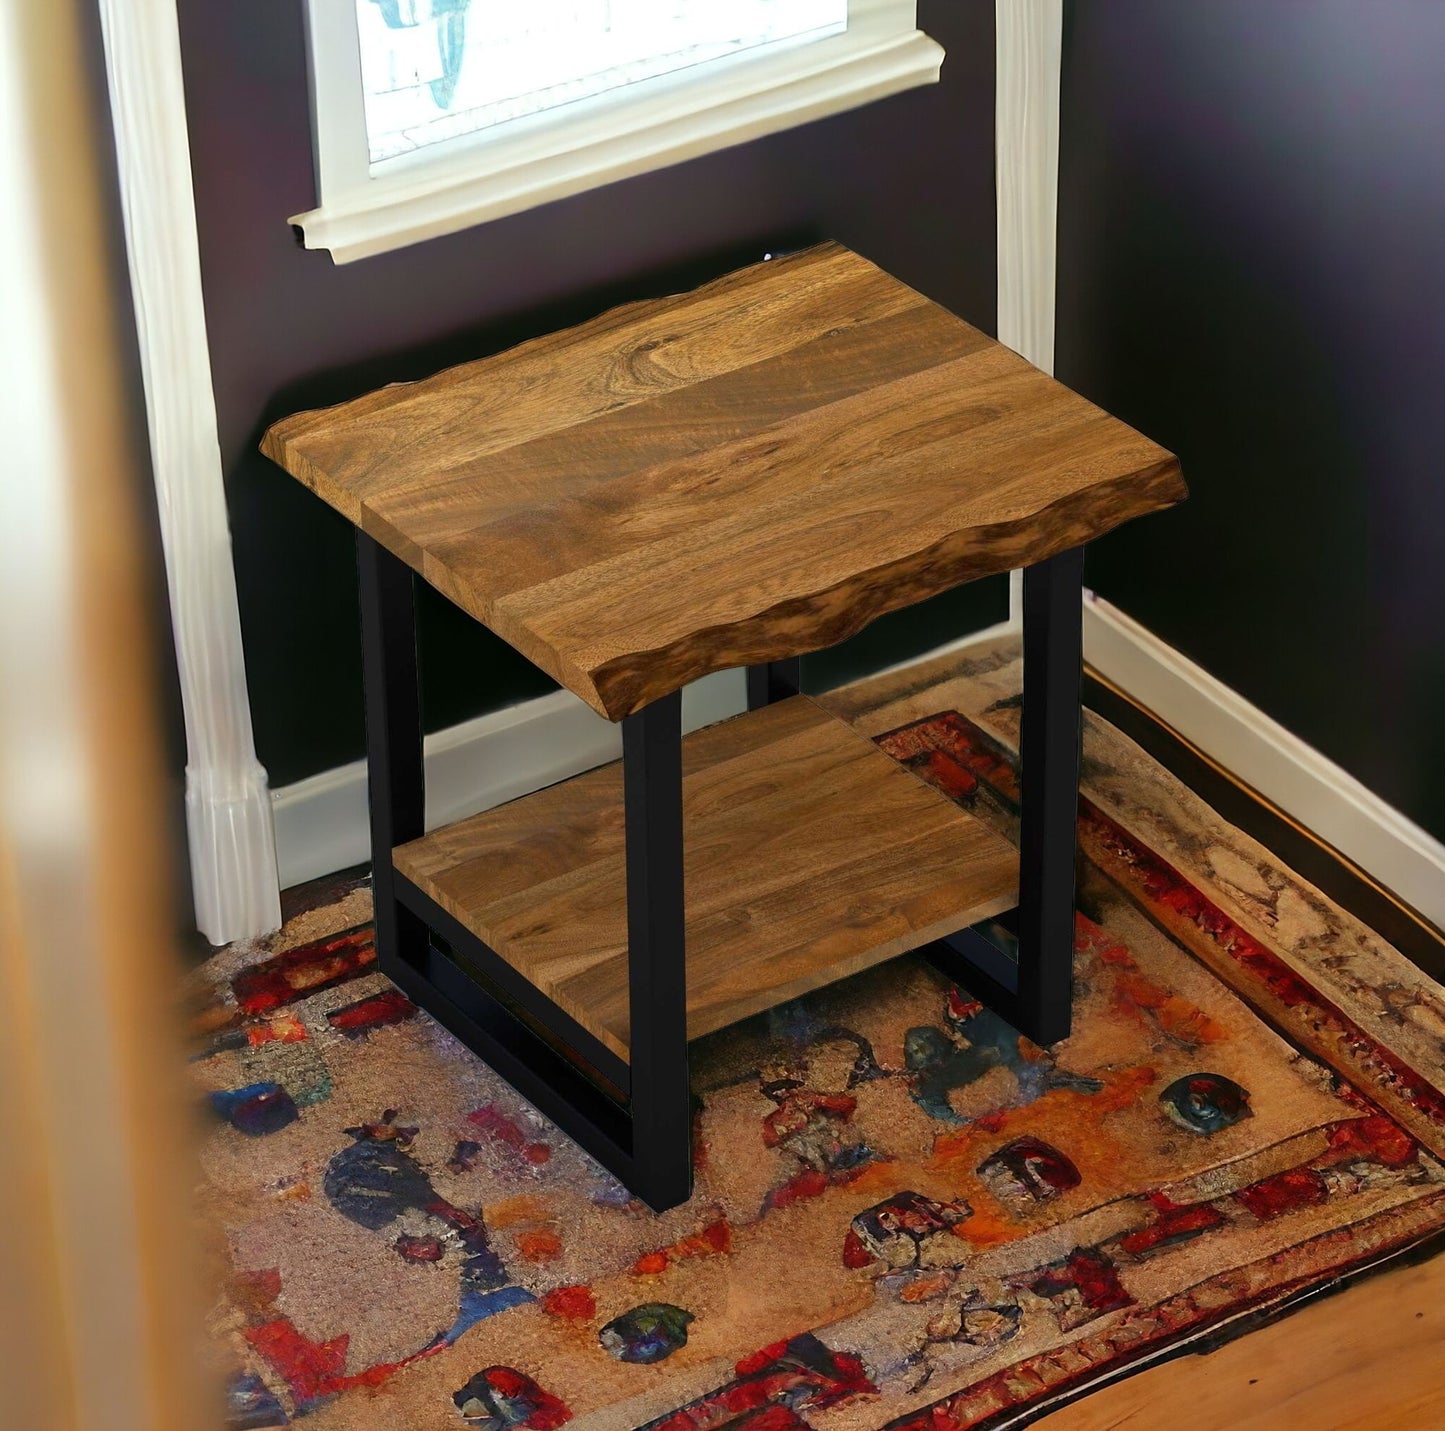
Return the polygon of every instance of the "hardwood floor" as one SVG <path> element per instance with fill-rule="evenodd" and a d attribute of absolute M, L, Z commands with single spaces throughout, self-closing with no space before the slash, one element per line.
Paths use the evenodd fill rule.
<path fill-rule="evenodd" d="M 1035 1424 L 1039 1431 L 1291 1431 L 1406 1431 L 1445 1427 L 1445 1255 L 1371 1278 L 1204 1355 L 1181 1357 L 1101 1390 Z"/>

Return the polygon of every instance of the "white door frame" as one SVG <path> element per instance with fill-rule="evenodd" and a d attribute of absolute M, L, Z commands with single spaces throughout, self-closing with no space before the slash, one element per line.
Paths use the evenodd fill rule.
<path fill-rule="evenodd" d="M 996 0 L 996 86 L 997 328 L 999 340 L 1048 374 L 1054 370 L 1057 248 L 1057 217 L 1063 0 Z M 1022 571 L 1014 571 L 1010 578 L 1009 620 L 1017 627 L 1022 623 Z"/>
<path fill-rule="evenodd" d="M 198 928 L 213 944 L 258 935 L 280 926 L 279 892 L 267 774 L 256 758 L 245 672 L 204 310 L 175 0 L 99 0 L 131 280 L 187 746 L 186 805 L 192 886 Z"/>

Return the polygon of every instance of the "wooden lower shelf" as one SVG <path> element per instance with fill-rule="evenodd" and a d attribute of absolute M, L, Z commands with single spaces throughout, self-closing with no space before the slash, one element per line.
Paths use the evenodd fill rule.
<path fill-rule="evenodd" d="M 696 732 L 683 742 L 689 1037 L 696 1037 L 1011 908 L 1017 903 L 1018 855 L 1005 840 L 803 696 Z M 393 851 L 395 869 L 427 893 L 619 1056 L 628 1057 L 628 995 L 621 765 L 616 763 L 439 830 Z"/>

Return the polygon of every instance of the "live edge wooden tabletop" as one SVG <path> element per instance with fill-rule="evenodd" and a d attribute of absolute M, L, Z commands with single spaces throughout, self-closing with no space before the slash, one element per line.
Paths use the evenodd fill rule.
<path fill-rule="evenodd" d="M 969 580 L 1040 560 L 1185 497 L 1177 460 L 1166 451 L 856 254 L 830 243 L 741 271 L 689 294 L 630 306 L 495 356 L 275 424 L 263 439 L 264 452 L 558 681 L 613 720 L 713 670 L 791 656 L 838 642 L 876 618 Z"/>

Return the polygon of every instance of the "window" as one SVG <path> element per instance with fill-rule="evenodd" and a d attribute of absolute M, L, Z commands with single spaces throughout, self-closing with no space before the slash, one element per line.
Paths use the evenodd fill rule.
<path fill-rule="evenodd" d="M 943 51 L 916 29 L 915 0 L 308 0 L 320 206 L 295 218 L 308 246 L 329 248 L 339 263 L 431 237 L 937 80 Z"/>
<path fill-rule="evenodd" d="M 356 0 L 370 159 L 372 163 L 653 78 L 779 41 L 822 37 L 847 31 L 847 0 L 537 0 L 499 5 L 457 0 Z"/>

